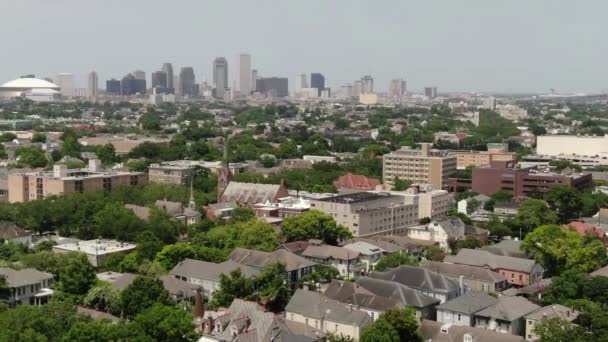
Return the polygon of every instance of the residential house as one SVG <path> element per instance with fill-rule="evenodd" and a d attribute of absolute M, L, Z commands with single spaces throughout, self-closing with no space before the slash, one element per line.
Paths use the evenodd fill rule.
<path fill-rule="evenodd" d="M 298 289 L 292 297 L 285 309 L 285 316 L 287 321 L 302 323 L 308 326 L 321 330 L 324 334 L 329 334 L 349 336 L 357 342 L 360 338 L 361 334 L 365 327 L 369 325 L 372 321 L 371 317 L 364 311 L 356 309 L 351 305 L 344 304 L 336 300 L 330 299 L 322 294 L 317 292 Z"/>
<path fill-rule="evenodd" d="M 437 321 L 443 323 L 447 323 L 460 326 L 475 326 L 474 314 L 479 311 L 495 304 L 499 300 L 483 292 L 475 291 L 468 291 L 461 296 L 437 306 Z"/>
<path fill-rule="evenodd" d="M 196 286 L 202 288 L 204 294 L 211 297 L 215 291 L 219 289 L 221 276 L 223 274 L 227 275 L 233 271 L 238 269 L 247 277 L 252 278 L 258 275 L 259 271 L 231 260 L 228 260 L 218 264 L 214 263 L 191 259 L 187 258 L 180 262 L 169 272 L 170 276 Z"/>
<path fill-rule="evenodd" d="M 461 249 L 456 256 L 447 256 L 443 262 L 450 263 L 474 266 L 489 269 L 506 277 L 509 284 L 516 286 L 526 286 L 534 283 L 542 279 L 544 270 L 541 265 L 533 260 L 510 257 L 497 255 L 481 249 Z"/>
<path fill-rule="evenodd" d="M 168 214 L 174 217 L 175 220 L 182 222 L 188 225 L 193 225 L 199 223 L 201 220 L 202 214 L 195 209 L 195 205 L 193 199 L 191 199 L 190 204 L 184 208 L 183 203 L 164 200 L 157 200 L 154 205 Z"/>
<path fill-rule="evenodd" d="M 514 240 L 506 239 L 494 244 L 482 247 L 482 249 L 494 254 L 502 256 L 507 256 L 511 257 L 529 259 L 528 255 L 521 249 L 521 240 Z"/>
<path fill-rule="evenodd" d="M 241 248 L 235 248 L 228 257 L 228 259 L 240 264 L 251 267 L 260 271 L 264 266 L 275 263 L 281 263 L 285 265 L 287 274 L 286 275 L 287 281 L 293 284 L 298 282 L 303 277 L 308 274 L 313 272 L 316 263 L 283 249 L 279 249 L 272 252 L 265 252 L 252 250 Z"/>
<path fill-rule="evenodd" d="M 266 311 L 264 307 L 254 302 L 239 299 L 235 299 L 226 311 L 218 312 L 205 312 L 200 296 L 197 297 L 194 308 L 194 322 L 195 329 L 201 336 L 198 342 L 242 342 L 246 341 L 303 342 L 310 342 L 321 341 L 324 336 L 318 331 L 311 329 L 303 329 L 297 325 L 297 332 L 279 315 Z M 300 334 L 305 332 L 308 336 Z"/>
<path fill-rule="evenodd" d="M 412 238 L 416 239 L 436 242 L 446 253 L 450 249 L 449 245 L 451 241 L 463 240 L 465 237 L 465 225 L 460 218 L 454 216 L 451 216 L 440 219 L 434 219 L 427 225 L 416 226 L 408 228 L 407 235 Z"/>
<path fill-rule="evenodd" d="M 574 231 L 579 235 L 583 237 L 587 235 L 595 236 L 606 243 L 608 241 L 608 237 L 605 231 L 592 224 L 576 221 L 574 221 L 567 224 L 563 225 L 563 228 L 568 229 Z"/>
<path fill-rule="evenodd" d="M 372 278 L 394 281 L 407 286 L 433 298 L 439 299 L 442 303 L 457 297 L 464 293 L 464 285 L 444 275 L 430 271 L 424 268 L 413 266 L 403 265 L 384 272 L 372 272 L 368 275 Z"/>
<path fill-rule="evenodd" d="M 589 274 L 592 276 L 601 276 L 608 277 L 608 266 L 605 266 L 601 268 L 594 271 Z"/>
<path fill-rule="evenodd" d="M 329 265 L 337 269 L 340 275 L 344 277 L 354 278 L 360 276 L 365 270 L 365 265 L 361 263 L 360 253 L 346 248 L 328 245 L 318 244 L 309 244 L 307 248 L 300 255 L 319 264 Z"/>
<path fill-rule="evenodd" d="M 416 317 L 421 318 L 435 319 L 435 308 L 441 301 L 397 282 L 369 277 L 363 277 L 356 280 L 354 284 L 356 291 L 355 295 L 350 300 L 360 305 L 362 309 L 368 312 L 374 321 L 376 320 L 382 312 L 391 307 L 400 307 L 411 306 L 416 309 Z M 328 297 L 332 295 L 328 288 L 325 293 Z M 348 302 L 348 300 L 338 299 L 343 302 Z M 344 283 L 344 287 L 348 287 L 348 284 Z M 364 291 L 374 296 L 367 295 Z"/>
<path fill-rule="evenodd" d="M 431 271 L 448 276 L 456 280 L 462 277 L 464 285 L 468 290 L 472 290 L 486 292 L 500 292 L 507 288 L 507 278 L 503 275 L 484 268 L 473 266 L 457 264 L 451 264 L 428 260 L 420 262 L 420 266 Z"/>
<path fill-rule="evenodd" d="M 554 318 L 558 318 L 565 321 L 571 322 L 575 321 L 580 313 L 574 309 L 558 304 L 543 307 L 529 314 L 524 317 L 526 322 L 525 335 L 526 340 L 531 341 L 539 341 L 539 336 L 534 331 L 536 325 L 546 319 Z"/>
<path fill-rule="evenodd" d="M 0 277 L 4 278 L 6 283 L 6 289 L 0 291 L 0 302 L 4 302 L 11 306 L 20 305 L 38 305 L 47 303 L 53 292 L 52 288 L 54 283 L 54 276 L 49 273 L 43 272 L 30 268 L 19 270 L 15 270 L 10 268 L 0 267 Z"/>
<path fill-rule="evenodd" d="M 423 320 L 420 326 L 420 331 L 423 337 L 424 341 L 441 342 L 524 342 L 523 338 L 519 336 L 511 335 L 474 327 L 453 325 L 429 320 Z"/>
<path fill-rule="evenodd" d="M 501 295 L 508 296 L 521 296 L 525 298 L 536 300 L 542 300 L 542 297 L 546 289 L 550 286 L 552 282 L 552 278 L 543 278 L 534 283 L 527 286 L 521 287 L 512 287 L 508 289 L 501 292 Z"/>
<path fill-rule="evenodd" d="M 380 259 L 383 255 L 387 254 L 385 250 L 379 247 L 375 244 L 370 243 L 363 241 L 358 241 L 344 245 L 343 244 L 343 248 L 359 253 L 361 262 L 365 265 L 365 272 L 373 271 L 374 268 Z"/>
<path fill-rule="evenodd" d="M 517 296 L 513 297 L 505 296 L 501 296 L 496 303 L 475 313 L 475 326 L 489 330 L 505 333 L 509 333 L 515 335 L 524 336 L 526 327 L 525 316 L 541 308 L 541 307 L 522 297 Z"/>
<path fill-rule="evenodd" d="M 194 300 L 194 296 L 197 286 L 187 282 L 167 275 L 165 275 L 158 277 L 174 302 L 191 302 Z M 137 274 L 129 273 L 104 272 L 96 275 L 98 279 L 110 282 L 112 290 L 124 291 L 138 276 Z"/>
<path fill-rule="evenodd" d="M 310 242 L 308 241 L 294 241 L 292 242 L 287 242 L 282 244 L 277 248 L 280 249 L 284 249 L 288 251 L 297 255 L 301 255 L 306 249 L 310 244 Z"/>
<path fill-rule="evenodd" d="M 214 203 L 208 204 L 206 208 L 205 207 L 206 213 L 206 218 L 213 219 L 219 218 L 222 219 L 226 219 L 230 218 L 234 209 L 238 207 L 237 203 L 234 201 L 227 201 L 229 202 Z"/>
<path fill-rule="evenodd" d="M 494 204 L 493 213 L 502 219 L 510 218 L 516 216 L 518 213 L 520 205 L 519 203 L 511 202 L 502 202 Z"/>

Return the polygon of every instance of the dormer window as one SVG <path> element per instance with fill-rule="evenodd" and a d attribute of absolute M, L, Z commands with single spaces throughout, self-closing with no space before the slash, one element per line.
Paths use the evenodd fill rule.
<path fill-rule="evenodd" d="M 222 332 L 222 328 L 221 323 L 217 322 L 219 323 L 216 323 L 216 329 L 217 333 L 221 333 Z"/>
<path fill-rule="evenodd" d="M 464 334 L 463 338 L 463 342 L 473 342 L 473 338 L 472 335 L 468 334 Z"/>
<path fill-rule="evenodd" d="M 238 330 L 237 326 L 232 325 L 234 326 L 231 327 L 231 334 L 234 338 L 235 337 L 238 335 Z"/>

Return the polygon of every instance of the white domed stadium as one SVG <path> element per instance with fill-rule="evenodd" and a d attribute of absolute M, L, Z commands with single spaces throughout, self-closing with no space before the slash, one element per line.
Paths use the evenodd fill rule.
<path fill-rule="evenodd" d="M 0 86 L 0 99 L 10 99 L 18 97 L 24 97 L 36 101 L 51 101 L 60 95 L 60 88 L 55 84 L 45 80 L 34 78 L 20 78 L 5 83 Z"/>

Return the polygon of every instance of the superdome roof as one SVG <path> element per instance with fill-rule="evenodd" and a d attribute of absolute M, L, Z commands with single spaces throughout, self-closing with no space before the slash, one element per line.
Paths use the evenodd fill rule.
<path fill-rule="evenodd" d="M 0 86 L 0 88 L 19 88 L 24 89 L 22 88 L 29 89 L 41 88 L 60 89 L 56 84 L 49 82 L 45 80 L 34 78 L 20 78 L 15 80 L 7 82 Z"/>

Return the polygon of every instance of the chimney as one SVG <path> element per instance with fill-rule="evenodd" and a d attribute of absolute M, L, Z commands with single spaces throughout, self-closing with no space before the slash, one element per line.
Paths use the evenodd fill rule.
<path fill-rule="evenodd" d="M 68 173 L 68 170 L 66 166 L 64 165 L 59 164 L 53 166 L 53 175 L 56 179 L 57 178 L 67 177 Z"/>
<path fill-rule="evenodd" d="M 214 330 L 214 325 L 215 323 L 213 317 L 210 315 L 209 315 L 206 323 L 205 324 L 205 328 L 203 332 L 205 334 L 210 335 Z"/>
<path fill-rule="evenodd" d="M 202 332 L 204 329 L 204 308 L 203 301 L 200 288 L 196 288 L 195 301 L 193 309 L 193 322 L 195 326 L 195 330 L 198 332 Z"/>

